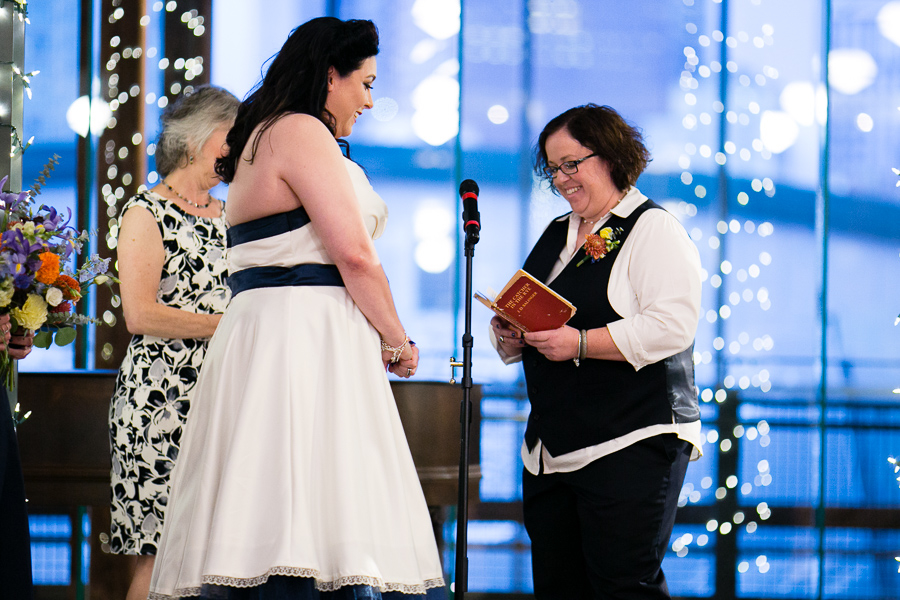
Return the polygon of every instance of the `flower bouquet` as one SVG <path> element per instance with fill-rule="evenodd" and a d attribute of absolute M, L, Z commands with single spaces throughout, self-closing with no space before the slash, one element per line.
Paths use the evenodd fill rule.
<path fill-rule="evenodd" d="M 59 347 L 70 343 L 76 338 L 76 325 L 102 322 L 75 312 L 75 306 L 88 286 L 117 283 L 118 279 L 107 274 L 110 258 L 102 259 L 97 255 L 90 256 L 79 269 L 74 266 L 74 257 L 80 253 L 89 236 L 87 231 L 78 232 L 70 226 L 71 210 L 66 218 L 52 207 L 42 204 L 38 207 L 33 199 L 40 193 L 40 185 L 56 163 L 55 156 L 47 165 L 32 190 L 17 193 L 3 192 L 7 177 L 0 181 L 0 284 L 0 313 L 10 313 L 13 330 L 20 328 L 36 332 L 33 345 L 47 349 L 54 341 Z M 5 351 L 0 354 L 0 380 L 12 389 L 14 373 L 10 356 Z"/>

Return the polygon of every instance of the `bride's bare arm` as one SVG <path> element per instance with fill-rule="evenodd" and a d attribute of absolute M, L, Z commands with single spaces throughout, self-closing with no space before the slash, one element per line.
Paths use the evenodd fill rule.
<path fill-rule="evenodd" d="M 277 165 L 277 170 L 307 211 L 318 235 L 340 272 L 349 293 L 364 314 L 390 346 L 400 346 L 404 340 L 404 330 L 396 311 L 389 285 L 370 236 L 366 229 L 344 160 L 336 141 L 325 126 L 315 118 L 304 115 L 292 115 L 282 119 L 272 127 L 266 142 Z M 408 345 L 400 356 L 404 360 L 413 359 L 413 351 Z"/>

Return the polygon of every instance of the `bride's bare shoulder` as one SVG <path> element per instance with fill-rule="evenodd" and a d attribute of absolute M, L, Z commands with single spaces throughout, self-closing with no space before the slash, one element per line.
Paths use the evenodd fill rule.
<path fill-rule="evenodd" d="M 273 154 L 281 159 L 291 161 L 301 156 L 304 160 L 329 158 L 333 160 L 340 155 L 340 150 L 336 140 L 330 130 L 319 119 L 305 114 L 290 114 L 280 119 L 272 127 L 269 138 Z"/>
<path fill-rule="evenodd" d="M 322 121 L 310 115 L 297 113 L 291 113 L 281 116 L 264 130 L 258 139 L 256 156 L 285 157 L 300 154 L 304 155 L 308 152 L 330 154 L 326 148 L 333 146 L 337 147 L 336 140 Z"/>
<path fill-rule="evenodd" d="M 324 136 L 333 138 L 334 137 L 322 121 L 308 114 L 296 113 L 290 113 L 283 116 L 274 122 L 271 128 L 273 137 L 278 137 L 302 134 L 318 137 Z"/>

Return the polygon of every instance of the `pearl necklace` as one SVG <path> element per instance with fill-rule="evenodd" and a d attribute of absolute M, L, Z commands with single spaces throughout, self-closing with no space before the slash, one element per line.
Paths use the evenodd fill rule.
<path fill-rule="evenodd" d="M 590 220 L 583 218 L 585 217 L 580 217 L 583 223 L 591 225 L 595 224 L 599 221 L 606 217 L 611 211 L 614 208 L 619 204 L 624 196 L 623 194 L 622 198 L 619 198 L 613 205 L 605 214 L 598 218 L 594 220 Z"/>
<path fill-rule="evenodd" d="M 210 203 L 213 198 L 211 194 L 207 193 L 208 198 L 206 203 L 201 205 L 193 202 L 183 196 L 176 190 L 167 182 L 163 178 L 162 182 L 167 188 L 179 198 L 185 202 L 189 205 L 198 209 L 203 209 L 209 207 Z"/>

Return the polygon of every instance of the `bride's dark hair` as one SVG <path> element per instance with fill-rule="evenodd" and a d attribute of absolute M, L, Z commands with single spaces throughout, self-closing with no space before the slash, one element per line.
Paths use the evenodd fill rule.
<path fill-rule="evenodd" d="M 342 20 L 332 17 L 320 17 L 309 21 L 296 28 L 273 59 L 263 79 L 240 105 L 234 125 L 227 135 L 228 154 L 216 160 L 216 172 L 227 184 L 233 180 L 240 158 L 256 127 L 262 125 L 252 142 L 251 164 L 255 156 L 262 133 L 283 116 L 290 113 L 304 113 L 319 119 L 335 134 L 335 120 L 325 107 L 327 95 L 327 75 L 329 67 L 333 67 L 342 78 L 360 68 L 365 60 L 378 54 L 378 30 L 369 20 Z"/>

